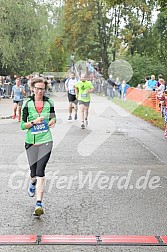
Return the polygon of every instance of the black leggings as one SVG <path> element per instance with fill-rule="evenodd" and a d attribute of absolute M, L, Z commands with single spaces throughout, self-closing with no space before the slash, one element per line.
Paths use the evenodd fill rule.
<path fill-rule="evenodd" d="M 29 164 L 31 172 L 31 176 L 32 178 L 37 176 L 40 177 L 44 177 L 45 175 L 45 168 L 50 157 L 52 149 L 53 144 L 52 142 L 48 142 L 48 143 L 37 145 L 29 144 L 25 143 L 25 146 L 27 154 Z"/>

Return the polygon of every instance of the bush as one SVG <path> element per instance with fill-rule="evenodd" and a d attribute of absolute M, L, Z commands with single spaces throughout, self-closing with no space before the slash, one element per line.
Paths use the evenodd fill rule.
<path fill-rule="evenodd" d="M 145 56 L 141 56 L 138 54 L 137 54 L 133 56 L 128 56 L 124 59 L 126 60 L 130 63 L 133 69 L 134 73 L 132 78 L 129 83 L 132 86 L 136 87 L 138 84 L 143 83 L 144 83 L 145 76 L 151 76 L 153 73 L 156 77 L 156 79 L 158 79 L 158 75 L 161 74 L 163 75 L 166 80 L 167 78 L 166 67 L 160 61 L 159 62 L 157 58 Z"/>

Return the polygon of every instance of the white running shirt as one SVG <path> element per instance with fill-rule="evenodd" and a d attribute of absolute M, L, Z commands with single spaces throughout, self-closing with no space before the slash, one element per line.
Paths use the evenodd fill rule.
<path fill-rule="evenodd" d="M 78 82 L 76 78 L 74 79 L 68 78 L 65 83 L 66 87 L 67 87 L 70 94 L 75 95 L 75 86 L 77 82 Z"/>

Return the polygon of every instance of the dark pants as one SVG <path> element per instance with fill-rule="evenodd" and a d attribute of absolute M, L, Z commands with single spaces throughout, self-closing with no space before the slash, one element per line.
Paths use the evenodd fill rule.
<path fill-rule="evenodd" d="M 32 178 L 37 176 L 38 177 L 44 177 L 45 175 L 45 168 L 49 160 L 51 154 L 53 143 L 51 142 L 50 142 L 43 144 L 39 145 L 27 144 L 26 142 L 25 146 L 27 154 L 29 164 L 31 172 L 31 176 Z"/>

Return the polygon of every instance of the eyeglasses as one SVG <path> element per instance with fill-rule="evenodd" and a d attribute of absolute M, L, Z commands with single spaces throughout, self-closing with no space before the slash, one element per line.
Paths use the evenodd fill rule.
<path fill-rule="evenodd" d="M 37 90 L 35 91 L 45 91 L 45 88 L 43 88 L 33 87 Z"/>

